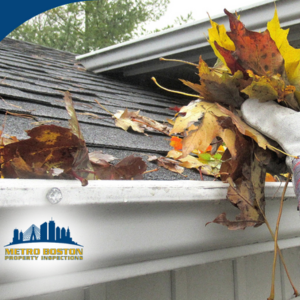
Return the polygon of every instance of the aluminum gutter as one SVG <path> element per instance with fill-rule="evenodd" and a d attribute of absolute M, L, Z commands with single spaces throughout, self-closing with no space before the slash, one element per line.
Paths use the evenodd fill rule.
<path fill-rule="evenodd" d="M 207 52 L 202 54 L 202 50 L 209 45 L 205 36 L 211 27 L 209 19 L 205 19 L 188 25 L 166 31 L 137 40 L 116 45 L 83 55 L 78 56 L 76 59 L 80 61 L 88 70 L 98 73 L 109 71 L 117 71 L 121 68 L 155 60 L 161 57 L 173 56 L 198 49 L 198 55 L 202 55 L 205 60 L 214 56 L 211 49 Z M 271 20 L 274 14 L 274 0 L 268 0 L 245 8 L 238 9 L 241 14 L 242 20 L 249 30 L 265 30 L 267 22 Z M 278 0 L 276 4 L 280 21 L 282 27 L 289 27 L 300 23 L 299 11 L 296 7 L 300 5 L 298 0 Z M 213 17 L 213 20 L 219 24 L 224 24 L 228 30 L 228 18 L 224 15 Z M 289 37 L 299 39 L 299 36 L 294 37 Z M 163 66 L 166 67 L 165 61 Z"/>
<path fill-rule="evenodd" d="M 79 181 L 49 180 L 32 180 L 0 179 L 0 186 L 1 197 L 0 202 L 0 208 L 20 207 L 29 206 L 49 207 L 54 206 L 46 198 L 48 191 L 53 188 L 59 188 L 62 193 L 62 200 L 55 206 L 82 206 L 92 204 L 124 204 L 136 203 L 134 204 L 170 202 L 172 203 L 183 202 L 197 202 L 222 201 L 226 199 L 228 184 L 220 182 L 208 181 L 147 181 L 143 180 L 139 181 L 89 181 L 88 186 L 82 187 Z M 276 191 L 276 197 L 280 197 L 284 186 L 277 183 L 266 183 L 265 192 L 267 198 L 273 198 Z M 292 183 L 290 183 L 286 192 L 286 197 L 295 197 Z M 26 198 L 22 195 L 26 190 Z"/>

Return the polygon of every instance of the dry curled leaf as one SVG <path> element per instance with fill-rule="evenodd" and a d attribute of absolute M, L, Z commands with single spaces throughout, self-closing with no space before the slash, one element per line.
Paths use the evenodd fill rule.
<path fill-rule="evenodd" d="M 156 162 L 158 165 L 159 166 L 176 173 L 182 174 L 184 172 L 184 168 L 180 166 L 180 162 L 177 161 L 169 158 L 163 157 L 152 156 L 148 158 L 148 161 L 156 161 Z"/>
<path fill-rule="evenodd" d="M 145 129 L 149 131 L 157 130 L 158 131 L 166 134 L 169 135 L 171 129 L 168 125 L 164 124 L 162 124 L 150 118 L 143 116 L 139 114 L 139 111 L 131 112 L 127 110 L 127 108 L 126 107 L 125 111 L 119 111 L 114 115 L 115 121 L 115 125 L 125 130 L 126 131 L 130 128 L 135 131 L 142 133 L 144 133 Z"/>

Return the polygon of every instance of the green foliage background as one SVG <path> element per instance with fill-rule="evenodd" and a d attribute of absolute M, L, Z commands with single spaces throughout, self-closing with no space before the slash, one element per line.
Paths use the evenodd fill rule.
<path fill-rule="evenodd" d="M 85 53 L 112 45 L 130 40 L 136 35 L 147 33 L 142 24 L 146 22 L 158 20 L 165 12 L 170 0 L 99 0 L 95 1 L 87 1 L 71 3 L 45 12 L 31 19 L 20 26 L 12 32 L 9 37 L 30 42 L 78 54 Z M 182 17 L 178 17 L 175 22 L 180 24 L 192 19 L 191 13 L 186 18 Z M 171 25 L 168 28 L 175 26 Z M 138 34 L 138 27 L 140 29 Z"/>

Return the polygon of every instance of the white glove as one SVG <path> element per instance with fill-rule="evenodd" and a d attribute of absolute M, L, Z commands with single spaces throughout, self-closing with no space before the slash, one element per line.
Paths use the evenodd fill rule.
<path fill-rule="evenodd" d="M 273 101 L 264 102 L 260 102 L 256 99 L 247 99 L 242 105 L 241 109 L 243 117 L 247 124 L 278 143 L 282 147 L 285 152 L 294 156 L 298 156 L 298 159 L 287 157 L 286 163 L 293 173 L 293 179 L 295 192 L 299 202 L 300 200 L 300 113 L 288 108 L 284 107 Z"/>

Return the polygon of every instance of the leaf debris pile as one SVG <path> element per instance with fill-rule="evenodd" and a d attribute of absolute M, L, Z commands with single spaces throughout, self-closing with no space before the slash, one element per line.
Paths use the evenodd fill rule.
<path fill-rule="evenodd" d="M 251 98 L 257 98 L 261 101 L 276 101 L 283 105 L 298 111 L 300 110 L 300 51 L 290 46 L 287 39 L 288 31 L 281 29 L 276 9 L 273 19 L 269 22 L 265 31 L 260 33 L 248 30 L 238 17 L 224 9 L 228 17 L 231 31 L 227 32 L 224 25 L 219 25 L 211 20 L 211 27 L 208 40 L 218 59 L 214 67 L 209 67 L 204 60 L 200 57 L 197 67 L 200 83 L 193 83 L 180 78 L 181 82 L 195 91 L 199 94 L 199 100 L 195 100 L 178 110 L 172 131 L 171 145 L 175 149 L 168 152 L 168 157 L 180 161 L 179 166 L 190 168 L 197 168 L 204 173 L 218 177 L 224 182 L 229 183 L 227 197 L 231 203 L 241 211 L 234 221 L 228 220 L 223 212 L 213 222 L 227 226 L 230 230 L 243 229 L 249 226 L 258 226 L 264 223 L 264 211 L 265 203 L 264 188 L 265 180 L 275 181 L 272 175 L 266 173 L 272 161 L 280 155 L 272 141 L 268 140 L 260 133 L 246 124 L 241 118 L 240 107 L 245 100 Z"/>

